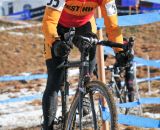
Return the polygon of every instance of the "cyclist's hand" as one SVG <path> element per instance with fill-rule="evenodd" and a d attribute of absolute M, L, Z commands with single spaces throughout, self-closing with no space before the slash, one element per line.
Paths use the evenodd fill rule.
<path fill-rule="evenodd" d="M 78 35 L 73 38 L 73 42 L 75 46 L 79 48 L 81 50 L 84 48 L 89 48 L 95 46 L 98 41 L 98 39 L 96 35 L 97 34 L 95 34 L 91 32 L 87 32 L 89 33 L 85 33 L 82 35 Z"/>
<path fill-rule="evenodd" d="M 116 54 L 116 59 L 118 66 L 119 66 L 123 67 L 127 65 L 131 62 L 132 62 L 134 57 L 133 53 L 129 52 L 131 51 L 127 52 L 121 51 L 117 53 Z"/>
<path fill-rule="evenodd" d="M 133 61 L 134 56 L 134 52 L 133 47 L 135 39 L 134 37 L 130 37 L 129 39 L 125 38 L 123 38 L 123 44 L 126 45 L 124 49 L 124 51 L 119 51 L 121 52 L 116 53 L 116 60 L 118 65 L 122 67 L 123 67 L 129 64 Z"/>
<path fill-rule="evenodd" d="M 124 49 L 127 50 L 133 51 L 131 50 L 133 50 L 133 46 L 135 43 L 135 37 L 131 36 L 133 37 L 129 37 L 129 39 L 125 38 L 123 38 L 123 44 L 126 45 Z"/>
<path fill-rule="evenodd" d="M 60 40 L 56 40 L 53 44 L 51 51 L 52 49 L 52 56 L 53 54 L 57 57 L 62 57 L 63 58 L 68 56 L 70 52 L 71 48 L 70 46 L 65 43 L 65 42 Z"/>
<path fill-rule="evenodd" d="M 90 41 L 93 46 L 96 45 L 97 41 L 98 43 L 98 38 L 96 34 L 92 32 L 88 32 L 84 34 L 84 36 L 89 37 Z"/>

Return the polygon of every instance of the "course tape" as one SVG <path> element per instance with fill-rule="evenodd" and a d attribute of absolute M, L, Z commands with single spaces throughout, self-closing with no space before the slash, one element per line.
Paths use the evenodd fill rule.
<path fill-rule="evenodd" d="M 160 4 L 160 0 L 140 0 L 143 1 L 154 3 Z"/>
<path fill-rule="evenodd" d="M 154 11 L 160 11 L 160 8 L 156 7 L 158 8 L 154 7 L 155 8 L 151 7 L 153 8 L 140 7 L 140 9 L 141 13 L 145 13 L 147 11 L 151 11 L 149 12 Z"/>
<path fill-rule="evenodd" d="M 160 80 L 160 76 L 156 76 L 158 77 L 145 78 L 137 79 L 137 83 L 140 83 L 148 81 Z"/>
<path fill-rule="evenodd" d="M 143 64 L 137 63 L 136 66 L 138 67 L 145 66 Z M 157 63 L 160 63 L 160 60 L 151 60 Z"/>
<path fill-rule="evenodd" d="M 119 23 L 118 22 L 119 26 L 131 26 L 140 25 L 147 24 L 151 23 L 158 22 L 160 21 L 160 14 L 157 10 L 157 12 L 147 13 L 142 14 L 130 15 L 120 16 L 118 17 L 119 21 L 118 19 Z M 16 13 L 12 15 L 11 14 L 11 19 L 13 16 L 13 19 L 22 20 L 24 20 L 31 19 L 30 14 L 30 12 L 28 11 L 23 11 L 21 12 Z M 96 20 L 97 28 L 99 29 L 104 28 L 104 22 L 103 18 L 97 18 Z"/>
<path fill-rule="evenodd" d="M 117 105 L 122 108 L 131 108 L 136 107 L 143 104 L 160 104 L 160 98 L 158 97 L 151 97 L 149 98 L 141 98 L 137 101 L 124 103 L 118 104 Z"/>
<path fill-rule="evenodd" d="M 42 79 L 46 79 L 48 75 L 46 74 L 32 74 L 34 75 L 29 74 L 31 75 L 17 76 L 0 76 L 0 82 L 11 81 L 17 81 L 15 80 L 20 81 L 26 80 L 25 81 L 29 80 Z M 78 67 L 77 69 L 73 69 L 69 70 L 69 75 L 67 76 L 74 76 L 78 75 L 79 71 Z"/>
<path fill-rule="evenodd" d="M 26 80 L 24 81 L 31 80 L 39 79 L 43 79 L 47 78 L 47 74 L 35 74 L 35 75 L 21 76 L 1 76 L 0 78 L 0 82 L 4 81 L 2 82 L 9 81 L 19 81 Z"/>
<path fill-rule="evenodd" d="M 136 57 L 134 59 L 135 62 L 140 63 L 147 66 L 152 66 L 153 67 L 160 68 L 160 63 L 155 62 L 155 60 L 146 60 L 142 58 Z"/>
<path fill-rule="evenodd" d="M 1 76 L 0 78 L 0 82 L 15 81 L 26 81 L 31 80 L 42 79 L 46 79 L 47 78 L 47 74 L 35 74 L 35 75 L 21 76 Z M 137 83 L 146 82 L 144 81 L 149 81 L 160 80 L 160 76 L 156 76 L 156 77 L 149 78 L 145 78 L 137 79 Z"/>
<path fill-rule="evenodd" d="M 119 26 L 132 26 L 141 25 L 148 24 L 156 22 L 159 22 L 160 20 L 160 13 L 158 12 L 155 12 L 151 13 L 139 14 L 133 15 L 129 15 L 119 16 L 118 18 L 119 24 L 118 22 Z M 104 24 L 104 19 L 102 18 L 97 18 L 96 20 L 97 28 L 100 29 L 104 28 L 105 27 Z"/>
<path fill-rule="evenodd" d="M 142 117 L 131 115 L 118 114 L 118 123 L 127 125 L 132 126 L 147 128 L 160 128 L 160 120 L 153 119 L 149 118 Z M 102 116 L 103 120 L 110 120 L 110 116 L 109 113 L 106 108 L 103 107 L 102 110 Z"/>

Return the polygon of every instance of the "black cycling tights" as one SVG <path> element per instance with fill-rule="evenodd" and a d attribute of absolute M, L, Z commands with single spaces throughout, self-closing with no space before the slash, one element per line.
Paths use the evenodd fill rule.
<path fill-rule="evenodd" d="M 53 130 L 52 125 L 53 127 L 53 121 L 56 113 L 57 105 L 58 91 L 60 90 L 60 86 L 63 79 L 63 69 L 58 69 L 57 66 L 61 64 L 63 61 L 63 59 L 61 58 L 54 57 L 54 59 L 47 60 L 46 62 L 48 75 L 46 89 L 45 89 L 42 101 L 42 105 L 43 111 L 44 120 L 43 127 L 44 125 L 44 130 Z"/>
<path fill-rule="evenodd" d="M 43 128 L 45 130 L 53 130 L 52 125 L 53 127 L 54 120 L 56 113 L 57 105 L 58 93 L 60 89 L 61 85 L 63 82 L 63 75 L 64 75 L 62 67 L 61 69 L 57 68 L 57 66 L 64 62 L 64 59 L 63 59 L 59 57 L 55 57 L 53 53 L 52 55 L 52 59 L 46 60 L 47 71 L 48 75 L 46 89 L 45 89 L 42 101 L 43 117 L 44 117 Z M 96 47 L 95 47 L 91 49 L 89 53 L 90 67 L 90 73 L 92 73 L 96 63 L 95 55 L 96 53 Z M 86 32 L 92 31 L 91 30 L 91 25 L 92 24 L 88 23 L 83 26 L 79 28 L 76 28 L 76 34 L 80 34 L 83 35 L 85 31 Z M 70 29 L 60 26 L 62 25 L 58 25 L 57 28 L 57 29 L 59 36 L 60 34 L 61 40 L 65 40 L 63 38 L 63 34 L 67 32 Z"/>

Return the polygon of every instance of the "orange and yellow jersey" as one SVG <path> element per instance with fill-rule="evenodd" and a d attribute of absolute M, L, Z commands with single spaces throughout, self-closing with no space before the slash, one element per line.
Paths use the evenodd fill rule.
<path fill-rule="evenodd" d="M 59 22 L 62 25 L 66 27 L 79 27 L 83 25 L 88 22 L 93 15 L 94 15 L 94 11 L 95 9 L 98 5 L 97 0 L 91 0 L 93 1 L 87 0 L 66 0 L 66 3 L 63 10 L 62 11 L 61 16 Z"/>
<path fill-rule="evenodd" d="M 42 28 L 45 38 L 45 43 L 51 46 L 51 45 L 55 40 L 56 37 L 58 37 L 57 30 L 57 24 L 59 23 L 65 27 L 79 27 L 87 23 L 87 22 L 92 20 L 92 24 L 93 22 L 94 12 L 97 7 L 100 6 L 102 15 L 104 19 L 104 21 L 106 28 L 106 32 L 109 40 L 115 42 L 123 43 L 123 38 L 121 32 L 121 31 L 118 26 L 117 13 L 116 5 L 114 0 L 48 0 L 48 2 L 46 6 L 45 13 L 43 19 L 43 23 Z"/>

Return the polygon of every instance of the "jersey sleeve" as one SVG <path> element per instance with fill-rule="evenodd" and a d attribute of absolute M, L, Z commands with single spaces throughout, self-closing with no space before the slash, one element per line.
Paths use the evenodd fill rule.
<path fill-rule="evenodd" d="M 61 13 L 61 12 L 64 6 L 65 2 L 65 0 L 47 0 L 49 1 L 46 5 L 45 11 L 42 22 L 42 31 L 44 35 L 45 39 L 45 43 L 50 45 L 51 46 L 54 42 L 56 38 L 57 37 L 58 37 L 57 31 L 57 27 L 56 29 Z"/>
<path fill-rule="evenodd" d="M 103 18 L 104 18 L 104 23 L 106 28 L 106 32 L 109 40 L 114 42 L 123 43 L 123 37 L 121 31 L 121 30 L 118 25 L 117 10 L 116 5 L 114 0 L 103 0 L 100 6 Z"/>

